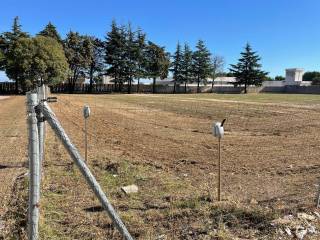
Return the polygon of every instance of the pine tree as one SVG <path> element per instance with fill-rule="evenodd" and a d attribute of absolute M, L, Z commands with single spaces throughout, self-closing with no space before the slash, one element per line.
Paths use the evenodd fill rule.
<path fill-rule="evenodd" d="M 185 94 L 187 91 L 187 84 L 193 81 L 193 73 L 192 56 L 193 54 L 190 48 L 186 42 L 184 46 L 184 47 L 182 63 L 182 69 L 183 79 L 185 87 Z"/>
<path fill-rule="evenodd" d="M 50 22 L 49 22 L 42 31 L 40 31 L 37 35 L 48 37 L 50 37 L 54 39 L 60 43 L 62 43 L 62 40 L 58 32 L 57 31 L 55 26 Z"/>
<path fill-rule="evenodd" d="M 121 91 L 123 84 L 125 80 L 126 60 L 125 56 L 126 54 L 126 35 L 124 27 L 118 27 L 116 22 L 117 21 L 113 20 L 111 26 L 111 31 L 107 33 L 105 47 L 105 62 L 107 65 L 107 75 L 113 77 L 116 87 L 118 86 L 118 90 Z"/>
<path fill-rule="evenodd" d="M 173 93 L 177 92 L 176 91 L 176 86 L 177 82 L 179 84 L 183 82 L 183 58 L 182 54 L 181 47 L 180 43 L 178 42 L 175 53 L 174 52 L 173 58 L 172 67 L 171 71 L 173 72 L 173 76 L 174 86 Z"/>
<path fill-rule="evenodd" d="M 253 51 L 249 43 L 246 44 L 244 52 L 241 52 L 241 58 L 239 59 L 237 64 L 233 65 L 231 65 L 230 72 L 233 73 L 236 78 L 236 82 L 235 85 L 244 85 L 244 93 L 247 93 L 247 87 L 251 85 L 259 86 L 261 85 L 263 80 L 267 75 L 268 73 L 261 70 L 261 65 L 259 62 L 261 59 L 257 53 Z"/>
<path fill-rule="evenodd" d="M 19 17 L 15 17 L 13 23 L 11 32 L 4 32 L 2 35 L 0 45 L 1 51 L 4 57 L 3 59 L 2 57 L 1 67 L 11 79 L 15 81 L 15 89 L 17 94 L 19 91 L 20 86 L 25 86 L 24 81 L 25 83 L 26 79 L 24 79 L 23 75 L 20 74 L 18 69 L 20 64 L 23 59 L 19 59 L 13 55 L 15 51 L 14 51 L 16 47 L 17 41 L 23 38 L 28 38 L 29 34 L 25 32 L 22 31 L 22 28 L 20 23 L 19 22 Z"/>
<path fill-rule="evenodd" d="M 200 90 L 200 83 L 201 81 L 205 83 L 208 77 L 210 77 L 211 71 L 211 57 L 210 59 L 211 54 L 207 48 L 202 40 L 199 40 L 196 46 L 196 50 L 193 54 L 193 68 L 194 74 L 196 78 L 197 84 L 197 91 L 199 94 Z"/>
<path fill-rule="evenodd" d="M 128 84 L 128 92 L 130 95 L 132 86 L 133 78 L 137 75 L 138 67 L 138 56 L 139 52 L 137 39 L 136 38 L 136 34 L 132 29 L 131 24 L 129 23 L 126 30 L 125 54 L 125 58 L 126 62 L 125 67 L 126 65 L 126 77 Z"/>
<path fill-rule="evenodd" d="M 143 31 L 139 28 L 138 27 L 137 34 L 137 39 L 136 37 L 137 45 L 137 65 L 137 69 L 135 77 L 138 81 L 137 86 L 137 92 L 139 92 L 140 84 L 140 79 L 146 77 L 146 34 L 142 32 Z"/>

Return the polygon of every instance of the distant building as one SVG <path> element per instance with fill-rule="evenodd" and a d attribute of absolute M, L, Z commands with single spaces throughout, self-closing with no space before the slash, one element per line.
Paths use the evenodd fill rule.
<path fill-rule="evenodd" d="M 304 69 L 300 68 L 292 68 L 290 69 L 286 69 L 286 75 L 284 83 L 286 85 L 301 85 L 303 77 L 304 71 Z"/>
<path fill-rule="evenodd" d="M 103 75 L 102 78 L 102 83 L 105 84 L 114 84 L 113 79 L 112 77 L 105 75 Z"/>
<path fill-rule="evenodd" d="M 233 86 L 236 81 L 236 78 L 234 77 L 226 77 L 220 76 L 222 77 L 216 77 L 214 81 L 214 86 Z M 209 79 L 209 83 L 212 83 L 212 79 L 211 82 Z"/>

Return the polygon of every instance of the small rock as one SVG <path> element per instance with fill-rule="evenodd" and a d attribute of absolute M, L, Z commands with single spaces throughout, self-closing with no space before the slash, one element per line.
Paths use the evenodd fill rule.
<path fill-rule="evenodd" d="M 309 226 L 307 229 L 307 230 L 310 234 L 314 234 L 317 233 L 316 228 L 313 226 Z"/>
<path fill-rule="evenodd" d="M 250 201 L 250 204 L 258 204 L 258 201 L 257 200 L 252 198 Z"/>
<path fill-rule="evenodd" d="M 163 234 L 158 236 L 157 235 L 156 240 L 165 240 L 166 239 L 166 235 Z"/>
<path fill-rule="evenodd" d="M 292 236 L 292 232 L 291 231 L 287 226 L 284 230 L 288 236 Z"/>
<path fill-rule="evenodd" d="M 282 229 L 278 229 L 279 234 L 282 235 L 284 234 L 284 231 Z"/>
<path fill-rule="evenodd" d="M 299 219 L 302 219 L 311 221 L 315 220 L 315 217 L 311 215 L 304 213 L 298 213 L 297 216 Z"/>
<path fill-rule="evenodd" d="M 314 211 L 314 213 L 313 211 L 314 215 L 320 219 L 320 214 L 318 212 Z"/>
<path fill-rule="evenodd" d="M 307 234 L 307 230 L 306 229 L 302 229 L 300 230 L 296 230 L 295 234 L 297 238 L 297 239 L 302 240 L 305 236 Z"/>
<path fill-rule="evenodd" d="M 290 214 L 289 215 L 285 215 L 283 218 L 283 219 L 288 220 L 293 220 L 294 218 L 294 216 Z"/>
<path fill-rule="evenodd" d="M 122 191 L 127 194 L 136 193 L 138 192 L 138 186 L 137 186 L 133 184 L 134 185 L 130 185 L 122 187 L 121 188 Z"/>

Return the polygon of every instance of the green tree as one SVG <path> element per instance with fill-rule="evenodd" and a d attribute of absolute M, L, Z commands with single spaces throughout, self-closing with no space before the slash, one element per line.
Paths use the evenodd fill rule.
<path fill-rule="evenodd" d="M 179 84 L 183 82 L 183 57 L 180 43 L 178 42 L 175 53 L 174 54 L 172 57 L 173 57 L 172 68 L 171 70 L 173 74 L 174 87 L 173 92 L 174 94 L 176 91 L 176 86 L 177 82 Z"/>
<path fill-rule="evenodd" d="M 124 28 L 117 26 L 116 20 L 113 20 L 111 26 L 111 31 L 107 33 L 105 47 L 105 62 L 107 66 L 107 75 L 113 77 L 116 87 L 118 86 L 119 91 L 121 91 L 123 83 L 125 79 L 126 59 L 125 60 L 126 48 L 126 34 Z"/>
<path fill-rule="evenodd" d="M 89 52 L 90 59 L 88 68 L 87 73 L 89 77 L 89 92 L 92 93 L 94 79 L 98 79 L 101 76 L 104 69 L 104 42 L 99 39 L 92 36 L 93 37 L 87 37 L 86 42 L 86 47 L 88 48 Z"/>
<path fill-rule="evenodd" d="M 153 93 L 155 93 L 155 89 L 156 79 L 158 77 L 162 79 L 166 78 L 168 74 L 168 70 L 170 65 L 170 58 L 169 54 L 165 52 L 165 48 L 161 47 L 150 41 L 149 40 L 146 50 L 146 74 L 148 77 L 153 79 Z"/>
<path fill-rule="evenodd" d="M 14 79 L 16 85 L 16 89 L 17 93 L 21 91 L 25 91 L 26 87 L 32 86 L 32 76 L 30 71 L 32 64 L 32 59 L 34 55 L 35 51 L 34 46 L 30 38 L 19 38 L 11 45 L 9 50 L 6 55 L 6 61 L 5 72 L 9 79 Z"/>
<path fill-rule="evenodd" d="M 310 72 L 305 72 L 303 76 L 303 81 L 311 81 L 315 78 L 316 78 L 320 77 L 320 72 L 314 71 Z"/>
<path fill-rule="evenodd" d="M 217 76 L 218 76 L 222 75 L 225 61 L 224 62 L 224 58 L 220 56 L 213 56 L 212 61 L 212 70 L 211 74 L 212 82 L 211 90 L 213 93 L 214 81 Z"/>
<path fill-rule="evenodd" d="M 50 37 L 38 36 L 32 39 L 34 47 L 34 54 L 32 58 L 32 62 L 30 71 L 32 78 L 36 81 L 40 81 L 40 83 L 51 84 L 49 83 L 59 82 L 65 79 L 68 71 L 68 65 L 62 45 L 52 38 Z"/>
<path fill-rule="evenodd" d="M 62 40 L 57 30 L 56 31 L 56 27 L 50 22 L 49 22 L 42 31 L 40 31 L 37 35 L 41 36 L 50 37 L 54 39 L 60 43 L 62 44 Z"/>
<path fill-rule="evenodd" d="M 320 76 L 316 76 L 318 77 L 314 77 L 312 80 L 312 85 L 320 85 Z"/>
<path fill-rule="evenodd" d="M 68 66 L 62 46 L 55 40 L 51 38 L 40 36 L 33 38 L 20 38 L 15 43 L 15 47 L 9 53 L 6 69 L 6 73 L 9 78 L 15 77 L 20 83 L 23 88 L 30 86 L 34 86 L 38 83 L 48 83 L 48 84 L 63 80 L 68 70 Z"/>
<path fill-rule="evenodd" d="M 197 92 L 200 92 L 200 83 L 201 81 L 205 83 L 206 83 L 207 78 L 210 77 L 212 68 L 211 63 L 211 54 L 205 45 L 204 41 L 200 40 L 199 40 L 196 46 L 196 50 L 193 54 L 193 68 L 194 74 L 196 78 L 197 84 Z"/>
<path fill-rule="evenodd" d="M 261 85 L 263 80 L 268 73 L 261 70 L 261 65 L 259 62 L 261 59 L 257 53 L 252 50 L 251 46 L 248 43 L 245 47 L 245 51 L 241 53 L 241 57 L 238 61 L 238 63 L 234 65 L 232 64 L 230 69 L 229 70 L 233 73 L 236 78 L 236 82 L 235 85 L 244 85 L 244 92 L 247 93 L 247 87 L 251 85 L 259 86 Z"/>
<path fill-rule="evenodd" d="M 193 67 L 192 58 L 193 54 L 188 44 L 186 43 L 185 42 L 184 47 L 182 61 L 182 72 L 185 91 L 186 94 L 187 90 L 187 84 L 193 81 Z"/>
<path fill-rule="evenodd" d="M 10 76 L 7 77 L 11 78 L 14 82 L 15 80 L 15 84 L 16 92 L 18 93 L 22 83 L 26 79 L 22 79 L 22 77 L 20 73 L 19 74 L 20 63 L 23 59 L 18 59 L 11 57 L 14 55 L 12 51 L 15 51 L 17 41 L 22 38 L 27 38 L 29 37 L 28 33 L 22 31 L 22 28 L 19 22 L 19 18 L 15 17 L 13 22 L 12 29 L 10 32 L 5 32 L 1 35 L 0 40 L 0 51 L 2 54 L 2 58 L 0 64 L 0 69 L 3 70 L 10 72 Z"/>
<path fill-rule="evenodd" d="M 67 37 L 64 42 L 64 47 L 65 53 L 69 66 L 70 72 L 68 77 L 69 89 L 69 93 L 73 93 L 76 84 L 80 76 L 85 77 L 85 72 L 89 65 L 90 65 L 91 57 L 92 52 L 91 51 L 90 44 L 88 40 L 85 36 L 80 35 L 78 32 L 74 32 L 70 31 L 67 35 Z"/>
<path fill-rule="evenodd" d="M 276 76 L 274 80 L 277 81 L 281 81 L 285 80 L 285 77 L 281 76 Z"/>
<path fill-rule="evenodd" d="M 5 59 L 6 61 L 5 54 L 3 48 L 4 47 L 2 47 L 5 42 L 3 37 L 4 36 L 0 35 L 0 70 L 4 70 L 5 68 Z"/>
<path fill-rule="evenodd" d="M 126 35 L 125 39 L 126 39 L 124 53 L 126 63 L 125 66 L 125 70 L 126 80 L 128 83 L 128 92 L 130 95 L 132 86 L 133 78 L 137 76 L 138 72 L 138 65 L 139 49 L 138 42 L 136 36 L 136 34 L 132 29 L 130 22 L 127 26 L 126 31 Z"/>
<path fill-rule="evenodd" d="M 137 36 L 136 40 L 137 44 L 137 69 L 135 77 L 138 80 L 137 85 L 137 92 L 139 92 L 140 84 L 140 79 L 146 77 L 146 34 L 142 32 L 142 31 L 139 27 L 137 31 Z"/>

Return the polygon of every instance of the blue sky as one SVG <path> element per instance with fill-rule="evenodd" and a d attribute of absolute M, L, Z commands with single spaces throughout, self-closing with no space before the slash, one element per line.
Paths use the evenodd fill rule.
<path fill-rule="evenodd" d="M 50 20 L 56 26 L 63 37 L 70 30 L 78 31 L 83 34 L 95 35 L 102 38 L 109 29 L 113 18 L 125 25 L 129 20 L 135 27 L 140 26 L 147 34 L 149 39 L 166 47 L 168 51 L 173 52 L 178 40 L 182 43 L 187 42 L 193 47 L 199 38 L 204 40 L 212 53 L 224 56 L 226 61 L 226 66 L 237 61 L 239 54 L 246 42 L 250 42 L 254 49 L 261 55 L 263 67 L 271 76 L 284 75 L 285 68 L 302 67 L 307 71 L 320 69 L 320 0 L 156 0 L 76 0 L 56 0 L 52 1 L 46 0 L 1 0 L 0 32 L 10 30 L 14 16 L 19 16 L 24 30 L 32 34 L 38 33 Z M 4 78 L 3 74 L 0 74 L 0 79 Z"/>

